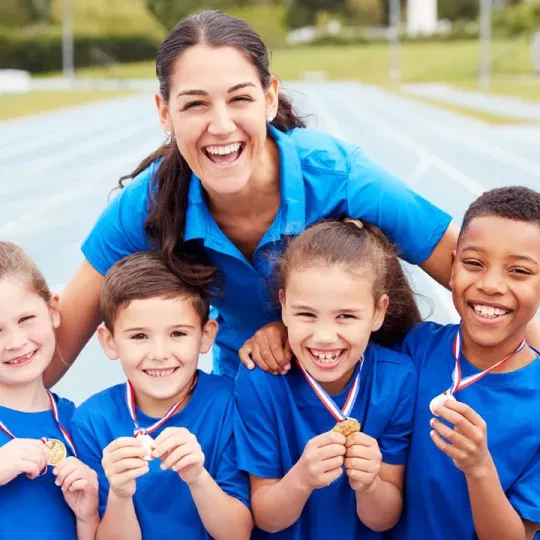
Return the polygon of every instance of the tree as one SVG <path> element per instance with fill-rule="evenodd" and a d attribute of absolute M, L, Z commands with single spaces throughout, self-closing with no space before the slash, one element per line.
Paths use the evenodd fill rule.
<path fill-rule="evenodd" d="M 383 17 L 383 4 L 382 0 L 346 0 L 346 10 L 353 23 L 362 26 L 375 26 L 381 24 Z"/>
<path fill-rule="evenodd" d="M 479 14 L 479 8 L 480 0 L 438 0 L 438 15 L 439 19 L 448 19 L 452 21 L 459 20 L 476 20 Z"/>
<path fill-rule="evenodd" d="M 207 9 L 216 9 L 225 10 L 230 7 L 248 3 L 246 0 L 156 0 L 146 0 L 149 11 L 167 28 L 169 29 L 176 25 L 181 19 L 195 12 Z"/>

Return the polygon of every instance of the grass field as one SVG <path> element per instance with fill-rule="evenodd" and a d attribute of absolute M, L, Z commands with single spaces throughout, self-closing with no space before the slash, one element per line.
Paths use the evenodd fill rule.
<path fill-rule="evenodd" d="M 330 47 L 302 47 L 273 51 L 271 69 L 283 80 L 301 80 L 310 72 L 323 72 L 328 79 L 341 80 L 356 80 L 376 84 L 388 85 L 389 47 L 385 44 L 374 44 L 366 46 Z M 399 54 L 402 82 L 422 82 L 433 81 L 450 83 L 469 89 L 477 89 L 477 76 L 479 61 L 479 44 L 473 40 L 459 42 L 405 43 L 400 46 Z M 540 76 L 536 82 L 532 75 L 532 67 L 529 44 L 524 40 L 514 41 L 500 41 L 492 43 L 492 85 L 491 92 L 540 100 Z M 155 76 L 155 65 L 151 62 L 79 70 L 76 75 L 86 78 L 149 78 Z"/>
<path fill-rule="evenodd" d="M 342 46 L 300 47 L 288 49 L 279 49 L 273 52 L 271 70 L 283 80 L 299 80 L 311 75 L 323 76 L 331 80 L 354 80 L 385 86 L 389 85 L 388 71 L 390 59 L 389 45 L 379 43 L 362 46 Z M 400 45 L 399 58 L 402 82 L 441 82 L 467 89 L 478 90 L 477 75 L 479 60 L 479 44 L 475 41 L 459 41 L 455 42 L 408 42 Z M 497 41 L 492 43 L 492 81 L 490 92 L 536 100 L 540 100 L 540 77 L 533 77 L 529 42 L 523 40 Z M 86 102 L 121 94 L 121 92 L 72 92 L 44 93 L 22 96 L 0 97 L 0 120 Z M 78 78 L 131 78 L 142 79 L 155 77 L 155 64 L 150 62 L 81 69 L 76 72 Z M 504 123 L 511 120 L 502 116 L 480 113 L 452 106 L 445 107 L 492 123 Z M 445 104 L 433 102 L 440 107 Z"/>
<path fill-rule="evenodd" d="M 70 92 L 64 91 L 44 91 L 42 92 L 31 92 L 27 94 L 18 94 L 0 95 L 0 121 L 9 119 L 38 113 L 91 102 L 109 98 L 118 97 L 128 94 L 126 91 L 103 91 L 99 92 L 91 91 L 74 91 Z"/>

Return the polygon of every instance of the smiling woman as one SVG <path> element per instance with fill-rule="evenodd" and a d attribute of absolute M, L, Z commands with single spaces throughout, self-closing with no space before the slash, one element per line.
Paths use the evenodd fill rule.
<path fill-rule="evenodd" d="M 307 129 L 269 69 L 269 52 L 259 36 L 244 21 L 216 11 L 207 11 L 182 20 L 164 40 L 157 55 L 156 70 L 160 85 L 156 101 L 160 121 L 169 140 L 121 181 L 122 190 L 103 212 L 82 247 L 86 259 L 61 297 L 62 325 L 59 331 L 59 346 L 65 360 L 73 361 L 100 322 L 99 299 L 104 275 L 114 263 L 129 253 L 156 248 L 172 270 L 180 273 L 195 284 L 206 280 L 216 266 L 222 274 L 222 293 L 212 302 L 219 312 L 220 327 L 213 356 L 215 372 L 233 377 L 239 367 L 238 352 L 243 343 L 262 327 L 273 329 L 281 314 L 271 292 L 276 270 L 272 262 L 283 251 L 287 239 L 302 232 L 308 225 L 325 218 L 347 216 L 373 222 L 391 239 L 404 259 L 421 267 L 441 283 L 447 284 L 457 235 L 449 217 L 371 161 L 359 148 L 320 132 Z M 49 384 L 59 379 L 67 367 L 58 357 L 48 372 Z M 274 333 L 270 344 L 276 351 L 282 347 L 282 332 Z"/>

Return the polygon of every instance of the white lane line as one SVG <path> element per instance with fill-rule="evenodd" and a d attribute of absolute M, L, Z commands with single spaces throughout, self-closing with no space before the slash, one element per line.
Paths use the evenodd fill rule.
<path fill-rule="evenodd" d="M 500 162 L 506 163 L 536 175 L 540 175 L 540 163 L 528 159 L 513 153 L 497 145 L 472 137 L 462 130 L 459 131 L 453 128 L 447 126 L 441 127 L 436 123 L 429 123 L 422 120 L 420 114 L 414 118 L 414 124 L 424 129 L 441 137 L 471 149 L 480 151 Z M 384 111 L 405 121 L 411 121 L 411 119 L 403 113 L 401 108 L 393 107 L 392 110 L 386 109 Z M 382 92 L 387 97 L 395 97 Z M 397 98 L 407 102 L 406 98 Z M 482 125 L 483 130 L 489 129 Z M 477 133 L 479 137 L 483 135 L 482 133 Z"/>
<path fill-rule="evenodd" d="M 457 179 L 461 185 L 465 185 L 470 192 L 473 189 L 478 189 L 479 193 L 483 192 L 483 188 L 473 180 L 468 177 L 434 154 L 430 152 L 423 147 L 405 138 L 400 131 L 390 126 L 379 118 L 375 121 L 368 122 L 373 125 L 375 129 L 380 129 L 384 127 L 383 132 L 403 146 L 410 149 L 424 161 L 428 160 L 448 175 Z M 334 136 L 345 139 L 342 129 L 335 119 L 334 115 L 319 94 L 314 88 L 310 93 L 309 99 L 314 107 L 325 120 L 325 124 L 329 130 Z M 457 321 L 457 315 L 451 297 L 445 289 L 434 280 L 429 278 L 428 282 L 431 289 L 435 294 L 439 300 L 450 321 Z M 444 169 L 448 170 L 451 174 L 446 173 Z"/>

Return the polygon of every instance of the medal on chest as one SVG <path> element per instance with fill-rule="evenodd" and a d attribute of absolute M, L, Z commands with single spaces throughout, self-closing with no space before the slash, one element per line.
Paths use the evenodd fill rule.
<path fill-rule="evenodd" d="M 155 447 L 155 442 L 151 435 L 171 418 L 180 408 L 186 400 L 192 393 L 196 385 L 198 378 L 197 372 L 193 378 L 191 386 L 181 400 L 172 405 L 165 415 L 160 419 L 147 427 L 141 427 L 137 421 L 134 390 L 131 384 L 128 380 L 126 386 L 126 404 L 134 425 L 133 435 L 140 443 L 144 447 L 146 451 L 144 459 L 150 462 L 153 458 L 152 453 Z"/>
<path fill-rule="evenodd" d="M 40 439 L 45 445 L 49 451 L 48 465 L 55 466 L 65 459 L 67 456 L 67 451 L 66 444 L 60 439 L 43 437 Z M 71 451 L 74 456 L 77 456 L 76 450 L 73 442 L 69 434 L 62 424 L 61 424 L 56 403 L 51 392 L 47 390 L 49 400 L 53 417 L 58 427 Z M 10 431 L 6 425 L 0 421 L 0 430 L 7 434 L 10 438 L 15 439 L 16 435 Z M 46 472 L 46 468 L 39 474 L 41 475 Z"/>
<path fill-rule="evenodd" d="M 452 374 L 452 384 L 447 390 L 433 398 L 429 405 L 431 413 L 434 414 L 438 407 L 449 401 L 456 401 L 454 394 L 459 391 L 473 384 L 492 371 L 502 366 L 522 350 L 527 345 L 524 338 L 519 346 L 510 354 L 489 368 L 483 371 L 467 377 L 463 378 L 460 365 L 460 358 L 462 347 L 462 338 L 459 328 L 452 346 L 452 350 L 455 362 Z"/>
<path fill-rule="evenodd" d="M 361 424 L 357 419 L 349 417 L 359 395 L 360 380 L 363 363 L 363 357 L 359 363 L 360 365 L 356 376 L 346 399 L 344 406 L 341 409 L 330 396 L 302 365 L 297 359 L 297 364 L 309 384 L 317 396 L 332 416 L 336 419 L 337 423 L 332 430 L 342 434 L 346 437 L 361 430 Z"/>

